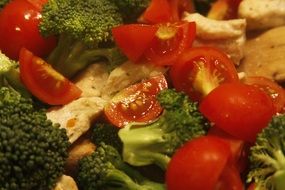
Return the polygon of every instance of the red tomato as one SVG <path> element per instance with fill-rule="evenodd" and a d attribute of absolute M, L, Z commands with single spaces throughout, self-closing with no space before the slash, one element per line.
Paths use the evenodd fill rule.
<path fill-rule="evenodd" d="M 171 160 L 168 166 L 166 173 L 166 184 L 168 190 L 213 190 L 217 183 L 223 171 L 227 164 L 227 162 L 230 157 L 230 149 L 227 143 L 220 139 L 215 137 L 206 136 L 195 139 L 188 142 L 176 151 Z"/>
<path fill-rule="evenodd" d="M 179 22 L 177 23 L 169 24 L 164 24 L 158 25 L 159 27 L 155 37 L 149 46 L 145 53 L 145 57 L 151 62 L 157 65 L 171 65 L 175 63 L 178 58 L 187 48 L 191 47 L 193 42 L 195 38 L 196 30 L 196 26 L 194 22 Z"/>
<path fill-rule="evenodd" d="M 42 37 L 39 31 L 38 26 L 40 22 L 41 18 L 41 14 L 39 9 L 40 1 L 38 1 L 33 4 L 30 3 L 26 0 L 13 0 L 6 5 L 3 9 L 0 14 L 0 47 L 1 51 L 14 60 L 18 59 L 20 48 L 24 47 L 30 50 L 35 54 L 40 57 L 47 56 L 56 45 L 56 39 L 53 37 L 46 38 Z M 33 5 L 37 4 L 37 6 Z"/>
<path fill-rule="evenodd" d="M 193 100 L 199 100 L 219 85 L 223 83 L 238 81 L 238 75 L 235 67 L 232 61 L 221 51 L 217 49 L 210 47 L 195 47 L 187 50 L 181 55 L 176 64 L 173 65 L 170 70 L 170 76 L 172 80 L 174 87 L 179 91 L 183 91 L 189 95 Z"/>
<path fill-rule="evenodd" d="M 255 190 L 255 185 L 256 187 L 255 183 L 251 183 L 247 189 L 248 190 Z"/>
<path fill-rule="evenodd" d="M 172 22 L 176 22 L 181 20 L 183 13 L 186 11 L 192 13 L 190 12 L 194 12 L 194 8 L 193 1 L 185 0 L 168 0 L 170 4 L 172 16 Z"/>
<path fill-rule="evenodd" d="M 161 107 L 156 99 L 156 95 L 162 90 L 167 88 L 167 81 L 163 75 L 159 75 L 143 81 L 137 84 L 135 84 L 119 92 L 105 108 L 104 111 L 106 116 L 110 122 L 116 126 L 121 127 L 125 125 L 130 122 L 146 122 L 151 121 L 158 117 L 162 111 Z"/>
<path fill-rule="evenodd" d="M 267 78 L 259 76 L 255 77 L 248 77 L 244 79 L 244 82 L 247 84 L 253 85 L 261 89 L 267 93 L 272 99 L 274 103 L 276 110 L 277 114 L 278 112 L 282 112 L 284 111 L 285 103 L 285 92 L 283 88 L 279 85 L 273 81 Z"/>
<path fill-rule="evenodd" d="M 244 190 L 244 186 L 240 176 L 240 174 L 239 172 L 235 167 L 227 166 L 223 171 L 215 187 L 215 190 Z"/>
<path fill-rule="evenodd" d="M 272 101 L 270 97 L 260 89 L 250 85 L 243 84 L 238 82 L 232 83 L 226 83 L 219 86 L 209 93 L 201 102 L 199 106 L 201 113 L 218 127 L 230 134 L 245 141 L 254 142 L 257 134 L 268 124 L 275 112 L 275 109 Z"/>
<path fill-rule="evenodd" d="M 81 94 L 81 90 L 66 78 L 56 71 L 48 64 L 45 61 L 38 57 L 33 55 L 28 49 L 22 48 L 20 52 L 19 58 L 20 68 L 20 76 L 22 81 L 32 94 L 40 100 L 48 104 L 53 105 L 59 105 L 66 104 L 70 102 L 75 99 L 79 98 Z"/>
<path fill-rule="evenodd" d="M 152 40 L 153 40 L 158 29 L 158 27 L 154 26 L 139 24 L 129 24 L 127 25 L 123 25 L 116 27 L 112 29 L 112 33 L 115 41 L 118 46 L 123 52 L 131 61 L 136 62 L 140 59 L 144 52 L 148 47 Z"/>

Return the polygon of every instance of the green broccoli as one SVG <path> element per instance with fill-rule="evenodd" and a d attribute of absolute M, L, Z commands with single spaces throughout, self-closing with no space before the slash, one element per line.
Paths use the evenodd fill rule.
<path fill-rule="evenodd" d="M 250 170 L 247 177 L 247 182 L 254 182 L 256 185 L 256 189 L 279 190 L 285 190 L 285 128 L 285 115 L 277 115 L 279 116 L 274 116 L 268 126 L 261 131 L 257 136 L 255 145 L 251 147 L 250 152 L 249 158 L 250 162 Z"/>
<path fill-rule="evenodd" d="M 22 97 L 19 93 L 10 88 L 2 87 L 0 89 L 0 183 L 1 185 L 0 190 L 31 190 L 35 189 L 40 190 L 50 190 L 54 186 L 58 179 L 63 173 L 64 167 L 68 154 L 67 150 L 69 146 L 69 142 L 65 130 L 59 128 L 57 125 L 53 125 L 51 121 L 47 119 L 46 115 L 43 109 L 36 107 L 31 99 Z"/>
<path fill-rule="evenodd" d="M 108 123 L 103 123 L 96 123 L 93 128 L 91 136 L 91 141 L 96 145 L 98 145 L 102 143 L 113 146 L 115 148 L 120 152 L 122 151 L 122 143 L 118 135 L 119 128 L 115 126 Z"/>
<path fill-rule="evenodd" d="M 108 0 L 116 4 L 118 7 L 123 16 L 125 22 L 129 23 L 134 22 L 138 19 L 138 18 L 149 5 L 151 1 L 152 0 Z"/>
<path fill-rule="evenodd" d="M 205 135 L 209 126 L 208 122 L 198 110 L 196 102 L 191 102 L 185 93 L 179 93 L 172 89 L 162 90 L 157 97 L 161 105 L 164 109 L 164 113 L 153 123 L 131 123 L 127 125 L 119 131 L 119 136 L 123 144 L 123 159 L 128 163 L 135 166 L 141 166 L 155 164 L 165 170 L 171 157 L 177 148 L 178 148 L 187 141 L 193 138 Z"/>
<path fill-rule="evenodd" d="M 107 190 L 105 189 L 112 190 L 165 190 L 165 185 L 151 181 L 144 177 L 138 172 L 134 169 L 125 163 L 123 161 L 120 155 L 116 149 L 112 146 L 101 143 L 91 155 L 84 157 L 79 161 L 79 166 L 78 179 L 79 187 L 85 190 Z"/>
<path fill-rule="evenodd" d="M 0 87 L 6 86 L 7 87 L 12 88 L 17 91 L 22 95 L 26 97 L 30 97 L 30 94 L 26 88 L 23 84 L 20 79 L 19 68 L 18 69 L 19 65 L 18 62 L 15 61 L 10 59 L 4 54 L 0 51 Z"/>
<path fill-rule="evenodd" d="M 89 64 L 102 59 L 106 59 L 113 64 L 118 64 L 126 60 L 125 56 L 116 48 L 112 39 L 111 29 L 123 23 L 121 14 L 115 4 L 106 0 L 49 0 L 44 6 L 42 12 L 42 20 L 40 24 L 40 30 L 43 36 L 57 35 L 59 38 L 57 46 L 48 57 L 47 62 L 52 65 L 57 70 L 65 76 L 69 78 L 73 76 L 79 71 L 84 68 Z"/>

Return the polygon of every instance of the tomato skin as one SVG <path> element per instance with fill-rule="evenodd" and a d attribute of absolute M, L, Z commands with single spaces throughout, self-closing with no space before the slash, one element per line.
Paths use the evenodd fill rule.
<path fill-rule="evenodd" d="M 250 85 L 243 84 L 238 82 L 228 83 L 222 84 L 209 93 L 201 102 L 199 106 L 199 109 L 204 116 L 212 122 L 218 127 L 222 129 L 228 133 L 236 137 L 249 142 L 254 142 L 257 134 L 268 124 L 272 117 L 275 113 L 275 109 L 272 101 L 270 97 L 260 89 Z"/>
<path fill-rule="evenodd" d="M 272 99 L 277 113 L 282 113 L 285 109 L 285 92 L 283 88 L 279 85 L 270 79 L 265 77 L 259 76 L 253 76 L 251 77 L 247 77 L 242 81 L 246 84 L 253 85 L 259 88 L 268 94 Z"/>
<path fill-rule="evenodd" d="M 127 123 L 132 122 L 148 122 L 152 121 L 158 117 L 162 113 L 162 108 L 156 98 L 156 95 L 162 90 L 167 88 L 167 82 L 163 74 L 161 74 L 142 81 L 142 82 L 133 85 L 121 91 L 116 95 L 112 99 L 110 103 L 104 107 L 104 111 L 105 115 L 110 122 L 114 125 L 118 127 L 124 127 Z"/>
<path fill-rule="evenodd" d="M 24 47 L 31 50 L 35 55 L 42 57 L 47 56 L 56 45 L 56 37 L 51 37 L 45 38 L 41 36 L 38 27 L 41 18 L 41 14 L 37 7 L 33 6 L 32 4 L 25 0 L 14 0 L 9 3 L 3 9 L 0 14 L 0 48 L 2 52 L 12 59 L 18 60 L 20 48 Z"/>
<path fill-rule="evenodd" d="M 231 166 L 227 166 L 223 171 L 215 187 L 215 190 L 244 190 L 244 186 L 240 176 L 239 172 L 235 167 Z"/>
<path fill-rule="evenodd" d="M 152 40 L 153 40 L 158 29 L 156 26 L 153 26 L 141 24 L 129 24 L 125 25 L 121 25 L 112 29 L 112 33 L 115 41 L 116 43 L 123 52 L 131 61 L 136 62 L 141 58 L 144 52 L 148 47 Z"/>
<path fill-rule="evenodd" d="M 185 11 L 190 13 L 194 12 L 194 8 L 193 1 L 185 0 L 168 0 L 170 4 L 172 16 L 172 20 L 170 21 L 175 22 L 180 21 L 182 17 L 182 15 Z"/>
<path fill-rule="evenodd" d="M 19 58 L 20 68 L 20 78 L 24 84 L 32 94 L 40 100 L 50 105 L 61 105 L 66 104 L 80 97 L 81 93 L 81 90 L 66 78 L 60 74 L 56 71 L 42 59 L 38 57 L 33 55 L 28 49 L 22 48 L 20 52 Z"/>
<path fill-rule="evenodd" d="M 217 183 L 225 167 L 230 156 L 230 149 L 227 143 L 220 139 L 215 137 L 203 136 L 192 140 L 186 143 L 180 148 L 176 152 L 173 156 L 168 166 L 166 174 L 166 182 L 168 190 L 209 190 L 213 190 Z"/>
<path fill-rule="evenodd" d="M 154 64 L 159 65 L 173 65 L 181 54 L 188 48 L 191 47 L 196 35 L 196 26 L 195 22 L 178 22 L 170 24 L 162 24 L 158 25 L 158 30 L 155 37 L 144 54 L 147 60 Z M 173 33 L 169 35 L 172 36 L 163 40 L 161 36 L 166 36 L 162 33 Z"/>
<path fill-rule="evenodd" d="M 175 64 L 171 66 L 170 73 L 170 77 L 176 90 L 185 92 L 187 94 L 195 101 L 199 101 L 212 90 L 221 84 L 229 82 L 235 82 L 239 81 L 237 72 L 233 62 L 227 57 L 227 55 L 220 50 L 212 47 L 194 47 L 186 50 L 180 57 Z"/>

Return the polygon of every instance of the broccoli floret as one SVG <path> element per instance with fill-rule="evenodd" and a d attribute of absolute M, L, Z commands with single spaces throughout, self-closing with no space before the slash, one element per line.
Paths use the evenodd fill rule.
<path fill-rule="evenodd" d="M 18 62 L 15 61 L 10 59 L 4 54 L 0 51 L 0 87 L 7 87 L 12 88 L 17 91 L 23 96 L 28 97 L 32 96 L 31 95 L 28 91 L 24 85 L 21 81 L 19 71 L 19 66 Z"/>
<path fill-rule="evenodd" d="M 105 189 L 112 190 L 164 190 L 166 185 L 158 183 L 149 180 L 144 177 L 134 169 L 125 163 L 123 161 L 120 155 L 116 149 L 112 146 L 102 143 L 96 148 L 95 152 L 88 156 L 82 158 L 79 162 L 78 182 L 80 187 L 84 190 L 107 190 Z"/>
<path fill-rule="evenodd" d="M 250 152 L 249 158 L 250 162 L 250 170 L 246 180 L 249 182 L 255 182 L 257 189 L 278 190 L 285 190 L 285 128 L 285 115 L 277 115 L 279 116 L 274 116 L 268 126 L 261 131 L 257 136 L 255 145 L 251 147 Z"/>
<path fill-rule="evenodd" d="M 122 24 L 122 17 L 117 7 L 114 3 L 104 0 L 49 0 L 44 6 L 42 12 L 42 20 L 40 24 L 40 31 L 45 36 L 55 35 L 59 36 L 58 44 L 57 46 L 48 57 L 47 62 L 52 65 L 57 70 L 64 75 L 69 78 L 73 76 L 79 71 L 84 68 L 89 64 L 105 58 L 113 64 L 121 63 L 124 57 L 115 46 L 112 38 L 111 29 L 116 26 Z"/>
<path fill-rule="evenodd" d="M 96 123 L 93 128 L 91 138 L 92 142 L 96 145 L 98 145 L 102 143 L 113 146 L 117 150 L 120 152 L 122 151 L 122 143 L 118 135 L 119 128 L 112 125 L 108 123 Z"/>
<path fill-rule="evenodd" d="M 137 20 L 138 18 L 149 5 L 151 1 L 152 0 L 108 0 L 111 1 L 117 5 L 124 18 L 124 22 L 129 23 L 131 23 Z"/>
<path fill-rule="evenodd" d="M 67 150 L 69 146 L 69 142 L 65 130 L 61 129 L 56 125 L 53 125 L 51 121 L 47 119 L 46 115 L 43 109 L 40 109 L 34 106 L 32 100 L 23 97 L 17 92 L 10 88 L 2 87 L 0 89 L 0 185 L 0 190 L 35 190 L 49 190 L 53 187 L 63 172 L 66 159 L 68 155 Z"/>
<path fill-rule="evenodd" d="M 178 148 L 187 141 L 193 138 L 205 135 L 209 127 L 209 123 L 198 110 L 196 102 L 191 102 L 187 96 L 183 93 L 177 92 L 172 89 L 162 90 L 157 97 L 161 105 L 164 109 L 164 113 L 153 123 L 131 123 L 127 125 L 119 131 L 119 136 L 123 144 L 123 159 L 128 163 L 135 166 L 141 166 L 155 164 L 165 170 L 171 157 L 177 148 Z"/>

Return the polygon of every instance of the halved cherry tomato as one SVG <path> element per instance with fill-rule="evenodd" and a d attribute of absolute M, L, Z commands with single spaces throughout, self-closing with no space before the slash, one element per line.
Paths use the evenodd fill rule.
<path fill-rule="evenodd" d="M 53 105 L 59 105 L 66 104 L 70 102 L 75 99 L 79 98 L 81 94 L 81 90 L 66 78 L 56 71 L 48 64 L 45 61 L 38 57 L 33 55 L 28 49 L 22 48 L 20 52 L 19 58 L 20 68 L 20 75 L 21 79 L 24 84 L 35 97 L 48 104 Z"/>
<path fill-rule="evenodd" d="M 159 65 L 171 65 L 175 63 L 178 58 L 187 48 L 191 47 L 196 35 L 196 26 L 194 22 L 178 22 L 176 23 L 169 24 L 164 24 L 158 25 L 158 30 L 156 33 L 155 37 L 144 54 L 146 58 L 152 63 Z"/>
<path fill-rule="evenodd" d="M 168 0 L 170 4 L 172 16 L 172 20 L 170 21 L 175 22 L 180 21 L 184 12 L 190 12 L 190 13 L 194 12 L 194 8 L 193 1 L 185 0 Z"/>
<path fill-rule="evenodd" d="M 209 93 L 201 102 L 199 106 L 201 113 L 218 127 L 230 134 L 245 141 L 254 142 L 256 138 L 257 133 L 259 133 L 263 128 L 267 126 L 272 117 L 275 113 L 275 109 L 273 103 L 271 99 L 268 95 L 258 88 L 254 86 L 250 85 L 243 84 L 239 82 L 235 82 L 233 83 L 228 83 L 222 84 Z"/>
<path fill-rule="evenodd" d="M 131 61 L 136 62 L 140 59 L 145 51 L 149 46 L 149 45 L 154 38 L 158 28 L 157 26 L 153 26 L 141 24 L 130 24 L 126 25 L 121 25 L 112 29 L 112 33 L 115 41 L 118 46 L 123 52 Z"/>
<path fill-rule="evenodd" d="M 279 85 L 270 79 L 264 77 L 258 76 L 254 77 L 247 77 L 242 81 L 247 84 L 253 85 L 261 89 L 269 95 L 272 99 L 274 103 L 276 110 L 277 113 L 283 112 L 285 107 L 285 92 L 283 88 Z"/>
<path fill-rule="evenodd" d="M 41 36 L 38 27 L 41 19 L 41 15 L 40 11 L 43 1 L 35 1 L 33 4 L 26 0 L 12 0 L 1 10 L 0 17 L 0 50 L 9 57 L 13 59 L 18 59 L 20 48 L 24 47 L 32 51 L 36 55 L 42 57 L 47 56 L 56 45 L 56 37 L 51 37 L 45 38 Z"/>
<path fill-rule="evenodd" d="M 227 166 L 223 171 L 215 187 L 215 190 L 244 190 L 244 186 L 242 181 L 240 175 L 239 171 L 234 167 L 232 166 Z"/>
<path fill-rule="evenodd" d="M 191 140 L 179 148 L 173 156 L 168 166 L 166 173 L 166 184 L 168 190 L 213 190 L 217 184 L 220 177 L 231 155 L 230 149 L 227 143 L 220 139 L 216 137 L 210 136 L 204 136 Z"/>
<path fill-rule="evenodd" d="M 179 91 L 183 91 L 189 95 L 192 99 L 197 101 L 206 95 L 211 91 L 218 86 L 223 83 L 239 81 L 237 72 L 233 62 L 228 58 L 226 54 L 219 50 L 215 48 L 209 47 L 194 47 L 186 50 L 180 57 L 177 62 L 171 67 L 170 72 L 170 76 L 172 80 L 174 87 Z"/>
<path fill-rule="evenodd" d="M 161 113 L 162 109 L 157 100 L 156 95 L 162 90 L 167 88 L 167 82 L 163 74 L 156 76 L 133 85 L 121 91 L 116 95 L 112 99 L 110 103 L 105 107 L 104 111 L 107 118 L 111 123 L 118 127 L 122 127 L 130 122 L 148 122 L 152 121 L 158 117 Z"/>

